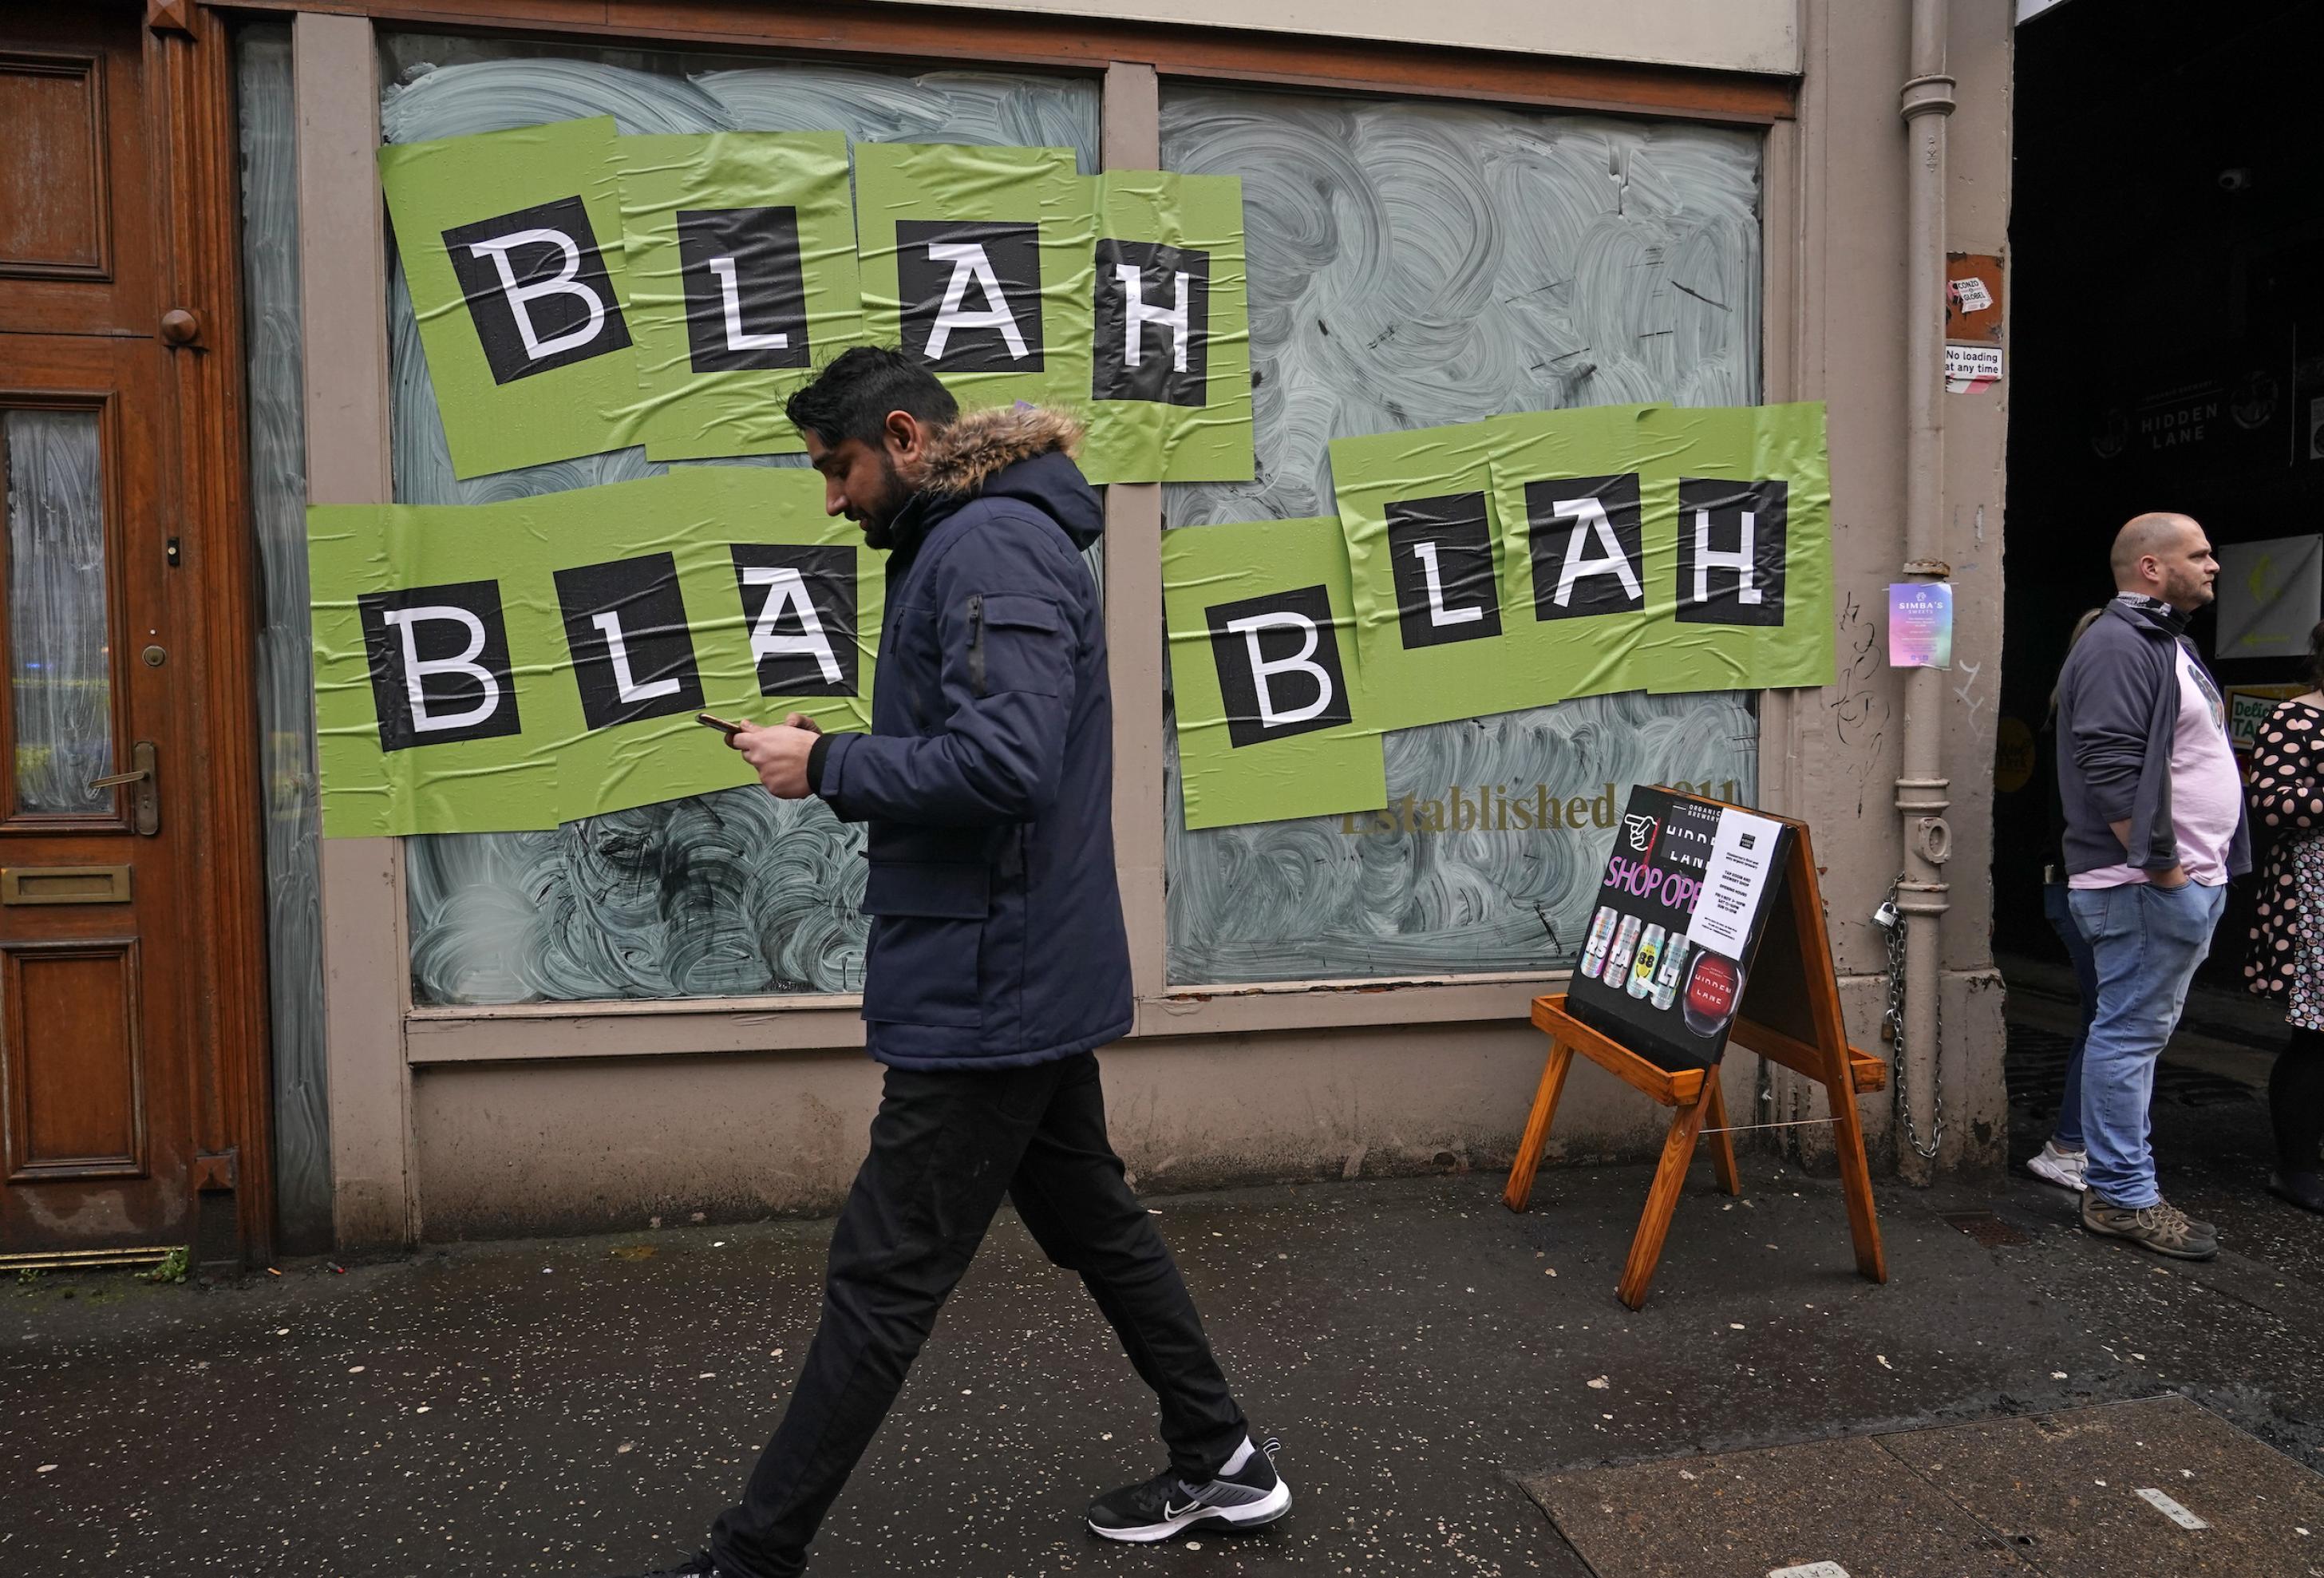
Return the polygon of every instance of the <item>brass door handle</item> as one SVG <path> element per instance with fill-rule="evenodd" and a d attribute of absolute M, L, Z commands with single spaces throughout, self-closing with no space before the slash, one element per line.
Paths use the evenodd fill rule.
<path fill-rule="evenodd" d="M 158 785 L 158 757 L 156 746 L 150 741 L 138 741 L 134 744 L 131 755 L 133 770 L 89 780 L 88 788 L 93 790 L 136 784 L 131 798 L 132 821 L 134 831 L 143 836 L 157 835 L 160 824 Z"/>

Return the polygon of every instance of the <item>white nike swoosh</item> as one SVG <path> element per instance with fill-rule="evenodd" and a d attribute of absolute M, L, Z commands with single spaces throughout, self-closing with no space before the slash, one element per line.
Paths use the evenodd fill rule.
<path fill-rule="evenodd" d="M 1202 1509 L 1206 1505 L 1198 1500 L 1190 1502 L 1184 1507 L 1174 1507 L 1166 1500 L 1164 1516 L 1166 1520 L 1174 1519 Z"/>

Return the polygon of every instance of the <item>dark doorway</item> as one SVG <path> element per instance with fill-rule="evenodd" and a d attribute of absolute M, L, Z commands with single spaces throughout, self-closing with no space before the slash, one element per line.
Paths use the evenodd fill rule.
<path fill-rule="evenodd" d="M 2194 514 L 2218 545 L 2315 535 L 2324 524 L 2324 180 L 2313 174 L 2324 124 L 2312 78 L 2324 51 L 2324 8 L 2286 0 L 2190 10 L 2164 0 L 2068 0 L 2019 27 L 2016 59 L 2005 653 L 1994 872 L 1997 950 L 2062 961 L 2040 902 L 2048 821 L 2046 771 L 2030 753 L 2077 615 L 2111 595 L 2107 551 L 2117 525 L 2140 511 L 2168 509 Z M 2295 681 L 2301 669 L 2296 648 L 2257 657 L 2222 656 L 2216 609 L 2198 615 L 2190 633 L 2227 687 Z M 2206 976 L 2216 984 L 2238 980 L 2247 894 L 2233 898 Z"/>

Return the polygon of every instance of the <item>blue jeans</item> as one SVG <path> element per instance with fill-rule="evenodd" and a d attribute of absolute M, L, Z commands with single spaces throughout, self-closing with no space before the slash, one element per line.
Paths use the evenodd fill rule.
<path fill-rule="evenodd" d="M 2224 909 L 2226 888 L 2190 883 L 2174 890 L 2143 884 L 2070 891 L 2068 904 L 2076 925 L 2091 945 L 2097 964 L 2098 1006 L 2085 1048 L 2082 1112 L 2089 1158 L 2087 1177 L 2090 1191 L 2109 1204 L 2138 1210 L 2160 1200 L 2149 1139 L 2149 1113 L 2156 1062 L 2179 1020 L 2192 975 L 2209 950 L 2212 934 Z"/>
<path fill-rule="evenodd" d="M 2070 955 L 2079 989 L 2080 1022 L 2067 1063 L 2052 1140 L 2061 1150 L 2073 1151 L 2084 1149 L 2081 1108 L 2085 1049 L 2098 1001 L 2098 969 L 2094 951 L 2073 920 L 2070 907 L 2067 885 L 2061 881 L 2044 883 L 2043 897 L 2044 915 Z"/>

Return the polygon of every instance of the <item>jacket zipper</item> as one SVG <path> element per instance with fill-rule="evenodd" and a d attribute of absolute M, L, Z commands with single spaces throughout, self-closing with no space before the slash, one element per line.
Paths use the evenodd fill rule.
<path fill-rule="evenodd" d="M 980 595 L 972 595 L 966 604 L 970 630 L 968 669 L 973 693 L 981 699 L 987 695 L 987 674 L 983 617 L 983 597 Z"/>

